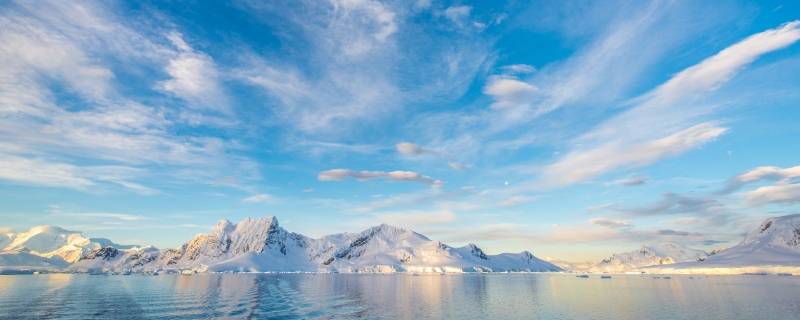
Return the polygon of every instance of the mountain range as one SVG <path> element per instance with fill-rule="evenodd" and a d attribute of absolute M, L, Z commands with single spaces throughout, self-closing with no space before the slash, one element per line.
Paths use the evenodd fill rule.
<path fill-rule="evenodd" d="M 488 255 L 474 243 L 463 247 L 452 247 L 413 231 L 384 224 L 370 228 L 359 233 L 339 233 L 315 239 L 283 229 L 274 216 L 254 219 L 248 218 L 236 223 L 225 220 L 220 221 L 207 233 L 197 235 L 179 248 L 162 250 L 152 247 L 137 247 L 117 245 L 105 239 L 86 238 L 81 233 L 48 226 L 40 226 L 19 234 L 4 234 L 0 241 L 0 267 L 7 269 L 21 268 L 59 270 L 77 272 L 158 272 L 162 271 L 201 272 L 454 272 L 537 272 L 562 271 L 559 267 L 539 259 L 529 252 Z"/>
<path fill-rule="evenodd" d="M 151 246 L 144 247 L 120 245 L 107 239 L 86 237 L 82 233 L 52 226 L 38 226 L 21 233 L 0 233 L 0 271 L 37 270 L 96 273 L 103 272 L 332 272 L 352 273 L 357 272 L 540 272 L 563 271 L 607 273 L 639 272 L 650 273 L 785 273 L 800 273 L 800 214 L 767 219 L 747 235 L 740 243 L 729 248 L 708 253 L 670 242 L 647 245 L 629 252 L 617 253 L 597 263 L 573 263 L 541 260 L 528 251 L 490 255 L 474 244 L 458 247 L 453 247 L 410 230 L 384 224 L 356 233 L 341 233 L 315 238 L 285 230 L 275 217 L 247 218 L 237 223 L 221 220 L 207 233 L 197 235 L 178 248 L 162 250 Z"/>

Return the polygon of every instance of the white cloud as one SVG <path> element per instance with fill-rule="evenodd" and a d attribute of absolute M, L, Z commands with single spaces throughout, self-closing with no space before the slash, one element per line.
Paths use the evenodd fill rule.
<path fill-rule="evenodd" d="M 609 228 L 617 228 L 628 227 L 632 226 L 629 222 L 622 220 L 618 220 L 606 218 L 594 218 L 588 221 L 592 224 L 597 225 Z"/>
<path fill-rule="evenodd" d="M 502 66 L 501 69 L 503 72 L 511 74 L 527 74 L 532 73 L 536 71 L 536 68 L 530 65 L 524 64 L 514 64 L 510 65 Z"/>
<path fill-rule="evenodd" d="M 612 184 L 624 186 L 637 186 L 645 184 L 647 182 L 647 178 L 639 176 L 633 176 L 635 177 L 630 177 L 616 180 L 612 182 Z"/>
<path fill-rule="evenodd" d="M 359 180 L 367 180 L 371 179 L 382 178 L 397 181 L 404 181 L 417 182 L 436 186 L 440 186 L 444 184 L 444 182 L 412 171 L 393 171 L 389 172 L 381 171 L 356 171 L 348 169 L 331 169 L 319 173 L 318 180 L 323 181 L 340 181 L 350 177 Z"/>
<path fill-rule="evenodd" d="M 526 112 L 506 119 L 497 125 L 504 126 L 522 123 L 576 102 L 591 101 L 595 104 L 601 101 L 611 101 L 658 57 L 665 50 L 655 50 L 660 47 L 673 45 L 676 41 L 675 37 L 666 35 L 658 41 L 649 41 L 655 28 L 663 28 L 663 24 L 670 5 L 662 3 L 651 3 L 641 8 L 635 13 L 617 21 L 607 22 L 607 30 L 600 30 L 600 36 L 568 60 L 541 70 L 533 80 L 525 81 L 538 90 L 538 95 L 536 101 L 529 96 L 527 101 L 518 101 L 518 105 L 525 108 Z"/>
<path fill-rule="evenodd" d="M 247 203 L 260 203 L 270 201 L 274 198 L 272 196 L 268 194 L 256 194 L 242 199 L 242 202 Z"/>
<path fill-rule="evenodd" d="M 667 82 L 654 91 L 648 99 L 653 99 L 651 103 L 668 104 L 678 99 L 683 99 L 688 94 L 695 94 L 710 90 L 715 89 L 728 80 L 742 68 L 748 65 L 764 54 L 784 48 L 800 40 L 800 21 L 792 21 L 777 28 L 768 30 L 752 35 L 725 49 L 698 64 L 686 69 L 674 76 Z"/>
<path fill-rule="evenodd" d="M 159 193 L 159 191 L 132 181 L 141 175 L 141 171 L 135 168 L 120 166 L 78 166 L 67 163 L 53 161 L 31 156 L 18 156 L 0 153 L 0 179 L 15 183 L 36 186 L 59 187 L 81 190 L 85 190 L 103 183 L 111 183 L 143 195 L 151 195 Z"/>
<path fill-rule="evenodd" d="M 491 54 L 490 41 L 467 33 L 441 35 L 452 30 L 431 29 L 430 25 L 420 24 L 413 15 L 419 12 L 412 2 L 384 2 L 364 0 L 349 1 L 304 1 L 296 10 L 255 1 L 247 2 L 253 14 L 266 24 L 298 32 L 284 42 L 287 50 L 277 52 L 278 56 L 288 54 L 286 61 L 276 61 L 274 55 L 267 57 L 251 52 L 248 65 L 238 71 L 236 76 L 264 90 L 276 103 L 268 108 L 281 123 L 303 135 L 324 136 L 330 140 L 356 134 L 354 131 L 370 128 L 378 122 L 400 114 L 400 109 L 411 108 L 419 103 L 460 97 L 468 88 L 476 74 L 480 73 Z"/>
<path fill-rule="evenodd" d="M 745 193 L 745 199 L 749 204 L 756 205 L 761 205 L 773 203 L 796 203 L 800 202 L 800 184 L 777 184 L 779 185 L 763 186 L 751 191 Z"/>
<path fill-rule="evenodd" d="M 119 220 L 127 222 L 136 221 L 146 220 L 145 216 L 119 213 L 112 213 L 104 212 L 94 213 L 96 212 L 88 213 L 70 213 L 58 212 L 53 214 L 54 216 L 58 216 L 76 218 L 84 218 L 93 220 L 100 219 L 112 219 Z"/>
<path fill-rule="evenodd" d="M 348 125 L 357 120 L 364 121 L 383 116 L 388 111 L 398 107 L 399 92 L 387 70 L 397 61 L 393 35 L 398 32 L 398 18 L 396 10 L 386 4 L 369 0 L 336 0 L 329 2 L 308 2 L 304 4 L 306 10 L 290 10 L 256 2 L 247 3 L 253 13 L 268 24 L 273 24 L 277 15 L 282 23 L 296 26 L 304 45 L 299 50 L 310 53 L 306 62 L 318 67 L 311 74 L 304 72 L 306 68 L 284 63 L 279 64 L 254 54 L 249 57 L 249 66 L 237 72 L 239 78 L 263 89 L 280 104 L 271 110 L 289 127 L 307 134 L 343 134 Z"/>
<path fill-rule="evenodd" d="M 630 144 L 625 144 L 626 141 L 611 141 L 589 149 L 581 149 L 570 152 L 554 163 L 545 167 L 542 174 L 541 181 L 545 186 L 554 187 L 567 185 L 582 181 L 619 168 L 639 167 L 653 163 L 665 157 L 676 155 L 697 147 L 724 134 L 728 130 L 711 123 L 701 123 L 665 137 L 650 141 L 646 141 Z"/>
<path fill-rule="evenodd" d="M 531 202 L 536 200 L 536 197 L 518 195 L 514 195 L 500 201 L 497 203 L 501 206 L 515 206 Z"/>
<path fill-rule="evenodd" d="M 469 17 L 472 10 L 472 7 L 464 5 L 458 6 L 452 6 L 445 9 L 444 12 L 445 17 L 449 19 L 452 22 L 460 26 L 464 24 Z"/>
<path fill-rule="evenodd" d="M 205 54 L 192 49 L 185 41 L 180 33 L 172 32 L 166 36 L 178 50 L 175 56 L 170 60 L 165 69 L 172 78 L 159 83 L 160 89 L 173 94 L 187 101 L 190 108 L 209 108 L 221 110 L 226 110 L 226 98 L 220 83 L 219 75 L 212 58 Z"/>
<path fill-rule="evenodd" d="M 166 65 L 189 46 L 178 37 L 172 46 L 162 45 L 163 39 L 150 39 L 142 34 L 159 34 L 161 30 L 135 30 L 125 25 L 127 21 L 100 3 L 67 3 L 56 1 L 43 1 L 34 6 L 25 2 L 9 3 L 0 15 L 0 60 L 0 125 L 0 159 L 15 166 L 32 167 L 35 174 L 23 178 L 12 172 L 4 173 L 4 179 L 18 183 L 64 187 L 85 190 L 111 184 L 142 194 L 154 194 L 159 192 L 136 181 L 152 169 L 151 164 L 166 166 L 203 166 L 206 172 L 212 172 L 211 167 L 230 160 L 220 140 L 209 136 L 177 135 L 174 128 L 182 124 L 175 113 L 183 114 L 185 110 L 149 106 L 136 102 L 134 98 L 125 96 L 115 75 L 116 62 L 123 61 L 126 72 L 134 74 L 153 65 Z M 144 77 L 135 81 L 149 82 L 155 80 Z M 137 24 L 137 28 L 148 23 Z"/>
<path fill-rule="evenodd" d="M 668 192 L 663 194 L 660 200 L 651 204 L 635 207 L 622 207 L 618 205 L 614 205 L 606 208 L 611 210 L 623 213 L 630 216 L 647 216 L 668 215 L 691 214 L 707 217 L 726 213 L 726 208 L 724 204 L 713 197 L 701 196 L 687 196 Z"/>
<path fill-rule="evenodd" d="M 448 163 L 448 167 L 455 170 L 463 170 L 468 168 L 468 166 L 462 163 L 454 161 L 449 161 Z"/>
<path fill-rule="evenodd" d="M 739 175 L 730 180 L 725 188 L 722 192 L 726 193 L 734 191 L 742 187 L 747 184 L 757 182 L 763 180 L 776 180 L 783 183 L 787 183 L 792 179 L 800 177 L 800 166 L 786 168 L 782 168 L 773 166 L 761 166 L 753 169 L 745 173 Z"/>
<path fill-rule="evenodd" d="M 800 177 L 800 166 L 784 168 L 773 166 L 761 166 L 736 176 L 729 180 L 725 188 L 719 193 L 726 194 L 735 191 L 748 185 L 762 181 L 774 181 L 772 185 L 761 186 L 755 189 L 743 193 L 745 202 L 751 205 L 761 205 L 773 203 L 791 203 L 800 202 L 800 184 L 795 180 Z"/>
<path fill-rule="evenodd" d="M 426 154 L 436 154 L 437 152 L 433 150 L 427 149 L 415 144 L 408 142 L 401 142 L 394 145 L 397 152 L 403 155 L 410 156 L 414 156 Z"/>
<path fill-rule="evenodd" d="M 363 0 L 334 0 L 333 2 L 335 9 L 342 9 L 342 15 L 363 15 L 368 22 L 365 26 L 368 31 L 370 36 L 379 43 L 384 42 L 392 35 L 397 32 L 396 14 L 389 8 L 383 4 L 377 1 Z M 356 38 L 350 50 L 344 52 L 351 54 L 361 54 L 372 48 L 363 48 L 363 46 L 371 46 L 366 39 Z M 357 24 L 363 23 L 363 21 L 353 20 L 339 21 L 348 24 L 352 23 Z M 359 37 L 360 33 L 354 33 L 350 36 Z M 345 17 L 348 19 L 352 17 Z"/>
<path fill-rule="evenodd" d="M 536 87 L 526 82 L 521 81 L 511 76 L 491 76 L 483 89 L 484 94 L 491 96 L 496 101 L 492 103 L 491 108 L 496 109 L 503 109 L 527 106 L 534 102 L 535 96 L 538 90 Z"/>
<path fill-rule="evenodd" d="M 643 166 L 654 162 L 664 157 L 679 154 L 721 136 L 728 129 L 717 126 L 714 122 L 695 123 L 712 110 L 709 106 L 696 105 L 699 98 L 722 85 L 736 73 L 762 55 L 788 46 L 800 39 L 800 21 L 794 21 L 748 37 L 695 65 L 685 69 L 652 91 L 635 100 L 636 106 L 607 121 L 574 141 L 578 146 L 552 164 L 544 168 L 543 181 L 546 186 L 562 186 L 585 180 L 619 168 Z"/>
<path fill-rule="evenodd" d="M 68 164 L 48 162 L 48 161 L 39 159 L 10 156 L 0 154 L 0 179 L 26 184 L 60 187 L 64 187 L 76 189 L 84 189 L 95 184 L 93 181 L 82 176 L 79 168 Z"/>

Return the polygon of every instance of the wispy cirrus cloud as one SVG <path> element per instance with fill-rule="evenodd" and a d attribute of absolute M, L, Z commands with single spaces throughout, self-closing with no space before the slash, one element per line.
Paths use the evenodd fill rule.
<path fill-rule="evenodd" d="M 721 192 L 726 193 L 732 192 L 739 189 L 748 184 L 766 180 L 776 181 L 786 183 L 790 182 L 793 179 L 800 177 L 800 166 L 786 168 L 782 168 L 774 166 L 761 166 L 732 178 Z"/>
<path fill-rule="evenodd" d="M 384 171 L 358 171 L 347 169 L 332 169 L 318 173 L 318 180 L 323 181 L 340 181 L 348 178 L 352 178 L 357 180 L 386 179 L 396 181 L 401 181 L 416 182 L 436 186 L 442 186 L 445 182 L 411 171 L 392 171 L 388 172 Z"/>
<path fill-rule="evenodd" d="M 189 102 L 187 105 L 191 108 L 210 108 L 227 112 L 227 98 L 220 83 L 219 74 L 212 58 L 204 53 L 195 51 L 184 39 L 183 35 L 178 32 L 173 31 L 166 36 L 178 50 L 165 67 L 165 71 L 172 77 L 157 84 L 159 89 L 173 94 Z"/>
<path fill-rule="evenodd" d="M 219 139 L 205 134 L 179 134 L 176 128 L 187 125 L 194 126 L 206 121 L 206 117 L 187 104 L 180 104 L 173 108 L 142 103 L 140 97 L 123 88 L 118 73 L 140 76 L 137 81 L 157 84 L 158 78 L 142 71 L 152 66 L 165 68 L 176 77 L 173 82 L 164 83 L 172 92 L 184 94 L 189 86 L 205 93 L 214 92 L 214 79 L 197 78 L 191 73 L 198 70 L 182 69 L 172 60 L 181 58 L 207 56 L 190 48 L 174 31 L 154 30 L 146 23 L 134 28 L 119 16 L 115 6 L 91 2 L 67 4 L 55 1 L 44 1 L 34 4 L 23 2 L 4 3 L 0 22 L 4 27 L 0 29 L 0 67 L 3 71 L 0 80 L 0 143 L 10 147 L 0 150 L 1 165 L 8 168 L 26 168 L 30 174 L 23 176 L 11 172 L 3 174 L 0 179 L 20 183 L 87 190 L 114 185 L 142 194 L 155 194 L 160 192 L 139 181 L 158 166 L 179 167 L 203 166 L 210 172 L 212 167 L 231 160 Z M 211 101 L 215 99 L 208 96 L 199 99 Z"/>
<path fill-rule="evenodd" d="M 261 193 L 263 194 L 257 194 L 243 198 L 241 201 L 245 203 L 258 203 L 267 202 L 273 200 L 273 196 L 269 194 L 265 194 Z"/>
<path fill-rule="evenodd" d="M 477 36 L 478 29 L 454 31 L 451 26 L 420 24 L 417 17 L 430 14 L 431 5 L 419 6 L 409 2 L 367 1 L 312 1 L 267 3 L 252 1 L 244 2 L 247 9 L 264 24 L 280 30 L 292 30 L 292 37 L 283 38 L 286 50 L 265 57 L 254 53 L 243 58 L 247 65 L 236 72 L 236 77 L 260 89 L 277 103 L 268 109 L 280 119 L 280 124 L 296 131 L 299 136 L 310 137 L 325 135 L 329 138 L 346 137 L 361 129 L 380 123 L 392 115 L 396 122 L 397 111 L 423 102 L 438 101 L 445 97 L 458 97 L 465 91 L 491 55 L 490 40 Z M 451 16 L 469 24 L 461 9 L 453 9 Z M 289 55 L 285 61 L 277 62 L 274 56 Z M 448 35 L 443 42 L 442 31 Z M 294 52 L 305 52 L 301 56 Z"/>
<path fill-rule="evenodd" d="M 632 176 L 634 177 L 630 177 L 616 180 L 612 181 L 612 184 L 616 185 L 625 186 L 638 186 L 643 185 L 647 183 L 647 178 L 642 176 Z"/>
<path fill-rule="evenodd" d="M 432 155 L 436 155 L 440 153 L 431 149 L 425 148 L 416 144 L 409 142 L 400 142 L 395 145 L 396 151 L 402 155 L 407 156 L 414 156 L 427 155 L 425 154 Z"/>
<path fill-rule="evenodd" d="M 769 186 L 763 186 L 748 192 L 745 195 L 745 200 L 749 203 L 755 205 L 761 205 L 773 203 L 783 203 L 787 204 L 792 203 L 800 203 L 800 184 L 796 183 L 792 184 L 780 184 Z"/>
<path fill-rule="evenodd" d="M 605 143 L 589 149 L 583 149 L 572 151 L 554 163 L 549 165 L 543 169 L 542 182 L 545 186 L 554 187 L 567 185 L 582 181 L 619 168 L 639 167 L 653 163 L 663 158 L 680 154 L 719 137 L 728 130 L 713 123 L 702 123 L 654 140 L 629 143 L 626 137 Z"/>
<path fill-rule="evenodd" d="M 98 212 L 78 213 L 68 213 L 61 212 L 54 214 L 60 216 L 64 216 L 72 218 L 84 218 L 93 220 L 96 219 L 111 219 L 129 222 L 146 220 L 147 218 L 143 216 L 139 215 L 135 215 L 119 213 Z"/>
<path fill-rule="evenodd" d="M 698 107 L 694 105 L 698 98 L 718 88 L 737 73 L 762 55 L 787 47 L 800 39 L 800 21 L 793 21 L 774 29 L 767 30 L 750 36 L 726 48 L 697 64 L 683 70 L 650 92 L 634 100 L 635 106 L 576 139 L 575 144 L 579 146 L 543 169 L 542 183 L 548 186 L 564 186 L 588 179 L 619 168 L 638 167 L 652 163 L 665 157 L 682 153 L 721 136 L 728 129 L 710 121 L 699 122 L 715 108 L 707 106 Z M 606 161 L 612 153 L 611 161 Z"/>
<path fill-rule="evenodd" d="M 648 205 L 633 207 L 623 207 L 618 205 L 609 208 L 615 211 L 631 216 L 650 216 L 665 215 L 686 214 L 690 213 L 695 214 L 713 214 L 723 212 L 725 208 L 723 203 L 711 197 L 694 197 L 668 192 L 662 195 L 660 200 L 654 203 Z"/>
<path fill-rule="evenodd" d="M 620 220 L 607 218 L 593 218 L 588 221 L 592 224 L 610 228 L 618 228 L 629 227 L 633 225 L 629 222 L 624 220 Z"/>

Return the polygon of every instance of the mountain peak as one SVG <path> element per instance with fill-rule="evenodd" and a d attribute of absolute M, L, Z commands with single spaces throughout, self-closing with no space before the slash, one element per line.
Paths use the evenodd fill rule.
<path fill-rule="evenodd" d="M 761 246 L 765 245 L 789 248 L 795 250 L 800 250 L 800 214 L 790 215 L 768 218 L 763 221 L 760 226 L 747 234 L 741 245 L 755 246 Z"/>
<path fill-rule="evenodd" d="M 211 233 L 216 235 L 220 235 L 226 233 L 228 233 L 234 229 L 234 224 L 230 221 L 226 219 L 222 219 L 217 222 L 213 228 Z"/>
<path fill-rule="evenodd" d="M 272 228 L 279 226 L 277 218 L 274 216 L 262 216 L 264 217 L 251 218 L 253 217 L 248 217 L 236 223 L 237 227 L 241 225 L 262 225 L 267 227 Z"/>

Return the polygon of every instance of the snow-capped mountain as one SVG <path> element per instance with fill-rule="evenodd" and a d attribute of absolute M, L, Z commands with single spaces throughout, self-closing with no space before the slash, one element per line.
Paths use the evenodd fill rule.
<path fill-rule="evenodd" d="M 76 262 L 89 252 L 104 247 L 125 248 L 106 239 L 85 237 L 82 233 L 52 226 L 36 226 L 27 231 L 18 233 L 10 232 L 0 234 L 0 267 L 20 266 L 50 268 L 58 268 Z"/>
<path fill-rule="evenodd" d="M 281 227 L 274 216 L 256 219 L 246 219 L 235 224 L 225 220 L 221 221 L 207 234 L 200 234 L 179 248 L 160 251 L 139 249 L 115 250 L 103 248 L 92 251 L 69 268 L 78 271 L 134 271 L 185 270 L 223 272 L 229 271 L 240 272 L 306 271 L 311 272 L 444 272 L 501 271 L 560 271 L 558 267 L 537 258 L 528 252 L 509 254 L 487 255 L 474 244 L 459 248 L 454 248 L 413 231 L 384 224 L 356 233 L 339 233 L 315 239 L 287 231 Z"/>
<path fill-rule="evenodd" d="M 765 219 L 760 226 L 749 232 L 741 242 L 734 246 L 717 252 L 709 256 L 703 261 L 695 262 L 679 263 L 664 271 L 677 272 L 729 273 L 756 272 L 765 272 L 769 271 L 795 273 L 800 270 L 800 214 L 795 214 Z"/>
<path fill-rule="evenodd" d="M 658 265 L 667 265 L 681 262 L 705 260 L 708 255 L 705 251 L 693 249 L 676 243 L 668 242 L 653 245 L 644 245 L 640 249 L 628 252 L 614 254 L 591 267 L 588 271 L 597 272 L 621 272 L 637 270 L 643 267 Z"/>

